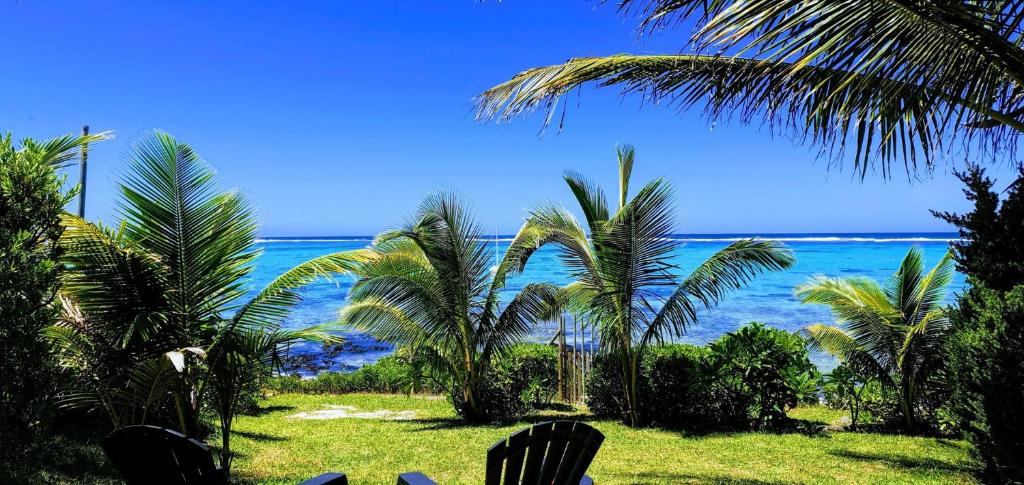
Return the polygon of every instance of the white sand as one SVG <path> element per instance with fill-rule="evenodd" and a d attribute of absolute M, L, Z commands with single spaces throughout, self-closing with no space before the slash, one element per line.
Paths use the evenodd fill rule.
<path fill-rule="evenodd" d="M 309 412 L 302 412 L 287 416 L 290 418 L 315 420 L 338 419 L 369 419 L 393 421 L 416 419 L 416 412 L 413 410 L 394 411 L 381 409 L 372 411 L 360 411 L 356 406 L 336 405 L 325 405 L 322 409 Z"/>

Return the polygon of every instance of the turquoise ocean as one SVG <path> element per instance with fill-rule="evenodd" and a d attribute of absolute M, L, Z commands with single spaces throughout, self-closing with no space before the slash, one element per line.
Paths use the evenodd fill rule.
<path fill-rule="evenodd" d="M 758 321 L 777 328 L 795 331 L 810 323 L 834 323 L 827 307 L 801 304 L 794 296 L 794 288 L 816 275 L 841 276 L 863 276 L 882 280 L 893 274 L 910 247 L 916 245 L 923 249 L 928 267 L 934 265 L 958 236 L 953 233 L 859 233 L 854 234 L 723 234 L 673 235 L 682 243 L 675 258 L 679 274 L 684 275 L 709 256 L 738 238 L 755 236 L 780 240 L 793 250 L 797 261 L 794 267 L 786 271 L 762 275 L 746 288 L 734 292 L 716 309 L 701 312 L 698 324 L 689 329 L 685 337 L 679 341 L 702 344 L 710 341 L 749 322 Z M 263 253 L 259 258 L 251 281 L 254 292 L 284 271 L 309 259 L 334 252 L 363 248 L 371 243 L 370 237 L 267 237 L 258 241 Z M 293 345 L 289 350 L 294 362 L 303 362 L 289 371 L 307 375 L 324 370 L 350 371 L 390 354 L 394 350 L 391 345 L 350 329 L 338 329 L 344 344 L 326 348 L 318 344 Z M 285 326 L 300 327 L 336 322 L 339 310 L 344 307 L 352 279 L 346 275 L 331 281 L 317 281 L 302 290 L 303 302 L 294 309 Z M 511 280 L 504 296 L 506 301 L 525 284 L 533 282 L 569 283 L 569 275 L 560 262 L 556 247 L 544 247 L 532 257 L 525 272 Z M 530 338 L 538 342 L 547 342 L 555 335 L 558 325 L 550 321 L 537 324 Z M 502 255 L 512 236 L 499 236 L 485 243 Z M 965 286 L 964 277 L 958 273 L 947 297 L 950 302 Z M 815 355 L 814 359 L 819 366 L 830 369 L 834 364 L 828 356 Z M 589 333 L 582 331 L 581 340 L 590 338 Z"/>

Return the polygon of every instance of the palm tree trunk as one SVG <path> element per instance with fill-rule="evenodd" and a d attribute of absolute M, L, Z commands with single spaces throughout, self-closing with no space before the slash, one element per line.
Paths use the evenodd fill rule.
<path fill-rule="evenodd" d="M 627 426 L 638 426 L 640 422 L 639 414 L 638 391 L 638 355 L 626 350 L 623 356 L 623 378 L 625 401 L 626 405 L 625 414 L 625 418 Z"/>
<path fill-rule="evenodd" d="M 912 432 L 914 429 L 915 422 L 913 414 L 913 397 L 912 384 L 904 380 L 902 387 L 901 400 L 902 409 L 904 417 L 904 424 L 906 432 Z"/>

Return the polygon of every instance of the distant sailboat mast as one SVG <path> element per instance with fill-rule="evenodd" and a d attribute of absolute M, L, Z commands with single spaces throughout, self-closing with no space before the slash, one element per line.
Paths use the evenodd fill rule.
<path fill-rule="evenodd" d="M 497 273 L 499 267 L 498 244 L 498 228 L 496 224 L 495 228 L 494 239 L 494 247 L 495 263 L 491 270 L 492 273 Z"/>

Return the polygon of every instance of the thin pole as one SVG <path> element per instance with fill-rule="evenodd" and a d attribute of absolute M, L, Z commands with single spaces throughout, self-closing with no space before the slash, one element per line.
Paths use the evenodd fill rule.
<path fill-rule="evenodd" d="M 87 179 L 88 143 L 82 143 L 80 150 L 80 189 L 78 215 L 81 219 L 85 217 L 86 191 Z M 88 136 L 89 132 L 89 125 L 82 125 L 82 137 Z"/>

